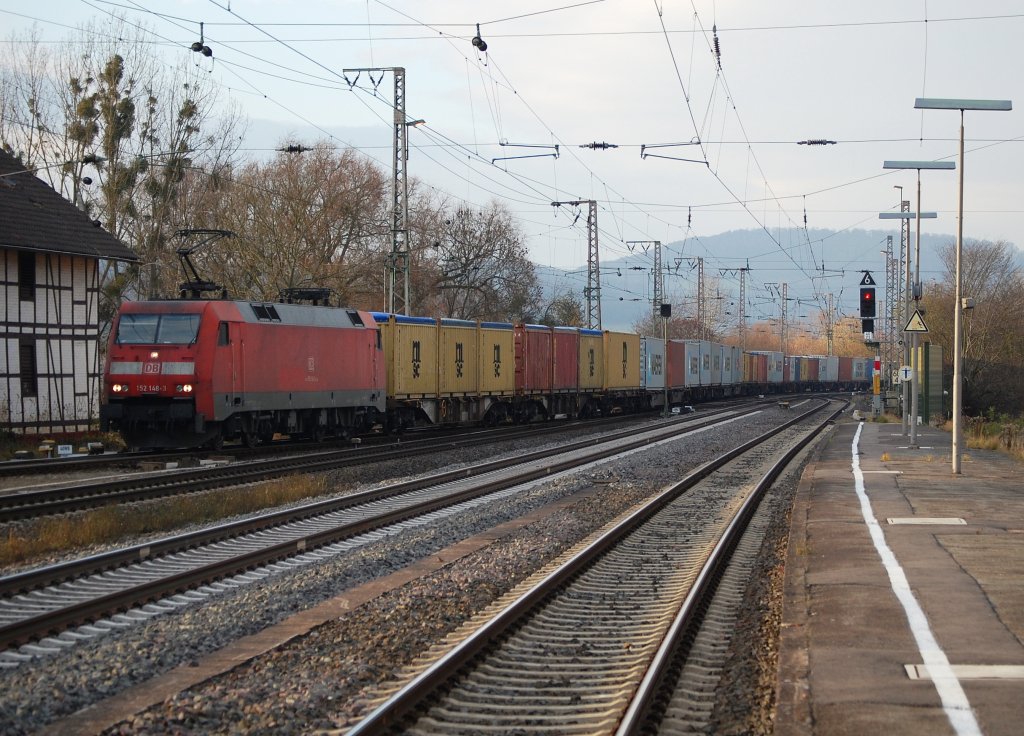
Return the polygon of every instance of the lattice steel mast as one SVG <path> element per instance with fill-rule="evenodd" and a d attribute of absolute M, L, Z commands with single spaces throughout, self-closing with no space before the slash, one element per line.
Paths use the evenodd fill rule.
<path fill-rule="evenodd" d="M 406 121 L 406 92 L 405 67 L 348 68 L 343 71 L 356 73 L 365 72 L 370 73 L 375 86 L 382 80 L 373 80 L 372 72 L 392 72 L 394 77 L 393 120 L 393 176 L 391 217 L 392 249 L 388 259 L 387 300 L 387 311 L 409 315 L 411 261 L 408 236 L 408 179 L 407 175 L 408 147 L 408 127 L 424 121 Z M 351 88 L 356 82 L 346 78 Z"/>
<path fill-rule="evenodd" d="M 634 241 L 626 241 L 626 245 L 654 246 L 654 273 L 652 303 L 652 315 L 657 318 L 661 317 L 661 306 L 664 302 L 664 276 L 662 268 L 662 242 L 659 240 L 638 240 Z"/>
<path fill-rule="evenodd" d="M 588 216 L 587 220 L 588 234 L 588 278 L 584 293 L 587 301 L 588 321 L 588 328 L 602 330 L 601 305 L 601 294 L 597 221 L 597 200 L 573 200 L 571 201 L 555 201 L 550 204 L 555 207 L 563 205 L 579 206 L 583 204 L 588 204 Z"/>

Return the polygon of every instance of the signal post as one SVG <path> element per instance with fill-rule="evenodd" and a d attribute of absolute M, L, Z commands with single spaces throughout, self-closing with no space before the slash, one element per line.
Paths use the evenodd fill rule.
<path fill-rule="evenodd" d="M 859 301 L 862 332 L 866 343 L 878 346 L 874 338 L 876 311 L 876 284 L 869 271 L 864 271 L 864 275 L 860 283 Z M 879 415 L 882 411 L 881 388 L 880 383 L 881 357 L 876 354 L 873 364 L 872 380 L 873 392 L 872 410 L 874 415 Z"/>

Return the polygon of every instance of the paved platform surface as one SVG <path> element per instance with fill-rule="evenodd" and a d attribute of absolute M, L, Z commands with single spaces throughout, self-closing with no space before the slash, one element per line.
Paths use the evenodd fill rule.
<path fill-rule="evenodd" d="M 910 449 L 899 424 L 843 421 L 803 478 L 795 507 L 788 555 L 780 656 L 776 733 L 785 736 L 868 734 L 982 734 L 1006 736 L 1024 734 L 1024 464 L 997 452 L 965 450 L 959 477 L 950 472 L 951 435 L 925 426 L 919 430 L 918 449 Z"/>

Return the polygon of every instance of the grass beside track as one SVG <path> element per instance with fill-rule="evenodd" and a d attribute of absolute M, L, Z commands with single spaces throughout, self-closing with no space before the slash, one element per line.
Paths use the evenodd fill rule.
<path fill-rule="evenodd" d="M 207 523 L 319 496 L 327 492 L 326 476 L 298 475 L 257 484 L 243 489 L 233 488 L 155 500 L 144 503 L 109 507 L 29 521 L 12 525 L 0 542 L 0 566 L 31 562 L 38 558 L 97 545 L 112 544 L 127 537 L 172 531 L 191 524 Z"/>

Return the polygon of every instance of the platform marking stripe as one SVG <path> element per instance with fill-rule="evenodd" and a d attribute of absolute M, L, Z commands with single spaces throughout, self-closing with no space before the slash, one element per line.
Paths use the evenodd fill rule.
<path fill-rule="evenodd" d="M 893 525 L 966 525 L 966 521 L 958 517 L 896 517 L 887 519 L 888 524 Z"/>
<path fill-rule="evenodd" d="M 960 680 L 1024 680 L 1024 666 L 1016 665 L 953 665 L 952 669 Z M 926 665 L 908 664 L 904 666 L 910 679 L 930 679 L 930 674 Z"/>
<path fill-rule="evenodd" d="M 945 654 L 934 637 L 924 613 L 912 592 L 904 571 L 886 541 L 881 527 L 874 515 L 864 484 L 864 475 L 860 467 L 858 448 L 864 423 L 860 423 L 854 437 L 852 447 L 852 467 L 856 491 L 864 519 L 875 547 L 887 572 L 894 592 L 902 605 L 924 663 L 927 667 L 951 725 L 959 736 L 981 736 L 982 732 L 978 724 L 966 695 Z"/>

